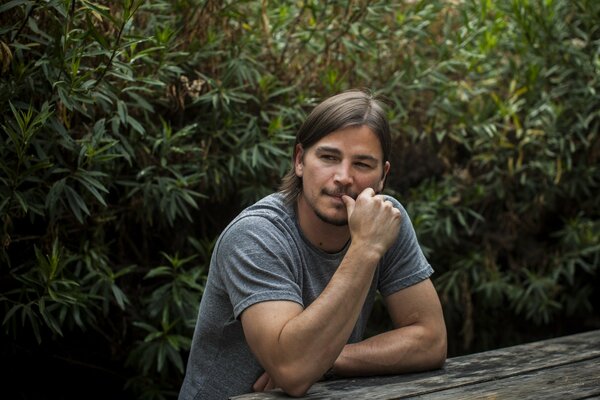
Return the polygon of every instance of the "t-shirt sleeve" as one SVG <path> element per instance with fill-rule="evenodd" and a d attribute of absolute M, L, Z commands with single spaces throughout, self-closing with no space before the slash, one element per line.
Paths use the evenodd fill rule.
<path fill-rule="evenodd" d="M 298 284 L 298 271 L 294 270 L 292 259 L 292 249 L 285 233 L 282 228 L 267 218 L 260 216 L 245 216 L 227 228 L 220 239 L 216 253 L 216 263 L 221 280 L 225 287 L 231 301 L 235 318 L 239 317 L 244 310 L 254 304 L 265 301 L 278 300 L 284 300 L 296 302 L 303 306 L 301 290 Z"/>
<path fill-rule="evenodd" d="M 395 243 L 388 251 L 381 260 L 378 287 L 379 291 L 384 297 L 429 278 L 434 272 L 424 255 L 420 247 L 411 221 L 404 207 L 396 200 L 390 197 L 388 199 L 393 202 L 394 206 L 400 209 L 402 217 L 400 231 L 397 239 Z"/>

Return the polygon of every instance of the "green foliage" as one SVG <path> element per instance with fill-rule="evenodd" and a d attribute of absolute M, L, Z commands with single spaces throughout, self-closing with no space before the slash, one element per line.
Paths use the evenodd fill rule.
<path fill-rule="evenodd" d="M 0 306 L 2 310 L 2 357 L 23 357 L 23 347 L 35 355 L 78 338 L 102 338 L 87 344 L 109 355 L 105 359 L 84 351 L 66 356 L 56 349 L 56 357 L 71 358 L 74 365 L 101 364 L 126 378 L 121 382 L 132 398 L 174 398 L 179 388 L 214 241 L 219 232 L 242 207 L 273 191 L 289 166 L 290 146 L 306 111 L 325 96 L 352 87 L 371 87 L 388 99 L 396 152 L 387 188 L 406 204 L 425 251 L 436 271 L 435 282 L 442 295 L 453 353 L 522 341 L 529 330 L 562 333 L 600 324 L 594 313 L 598 298 L 599 230 L 600 4 L 594 0 L 426 1 L 301 1 L 129 0 L 124 2 L 59 0 L 38 1 L 12 0 L 0 5 L 0 244 Z"/>
<path fill-rule="evenodd" d="M 600 222 L 598 213 L 600 174 L 598 167 L 598 137 L 600 100 L 598 96 L 600 7 L 592 1 L 515 1 L 508 2 L 465 2 L 457 14 L 446 20 L 448 36 L 437 44 L 438 61 L 423 78 L 433 92 L 424 114 L 429 116 L 420 130 L 413 131 L 413 140 L 426 141 L 445 166 L 443 173 L 414 187 L 410 194 L 410 207 L 417 229 L 434 265 L 438 267 L 438 286 L 444 296 L 450 327 L 460 327 L 464 349 L 514 342 L 515 331 L 535 331 L 533 325 L 550 327 L 552 322 L 581 319 L 596 327 L 599 320 L 593 319 L 599 261 Z M 570 331 L 566 323 L 561 328 L 554 325 L 557 333 Z"/>

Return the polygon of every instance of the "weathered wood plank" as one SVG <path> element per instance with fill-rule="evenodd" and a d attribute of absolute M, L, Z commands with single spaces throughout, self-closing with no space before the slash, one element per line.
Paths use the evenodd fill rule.
<path fill-rule="evenodd" d="M 515 399 L 573 400 L 584 399 L 600 395 L 600 357 L 588 360 L 544 369 L 524 374 L 452 389 L 444 390 L 415 397 L 416 399 L 439 400 L 461 400 L 486 398 L 487 399 L 504 399 L 508 400 Z M 389 398 L 397 398 L 392 394 Z"/>
<path fill-rule="evenodd" d="M 344 399 L 351 398 L 355 400 L 366 399 L 388 399 L 422 395 L 449 389 L 515 376 L 553 367 L 597 358 L 600 364 L 600 330 L 536 342 L 449 359 L 443 369 L 424 373 L 379 377 L 336 380 L 316 383 L 305 398 L 312 399 Z M 234 397 L 235 400 L 258 400 L 287 398 L 280 390 L 263 393 L 254 393 Z"/>

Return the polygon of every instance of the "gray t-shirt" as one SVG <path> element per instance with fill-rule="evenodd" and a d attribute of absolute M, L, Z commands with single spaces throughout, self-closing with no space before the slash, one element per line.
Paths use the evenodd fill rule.
<path fill-rule="evenodd" d="M 179 400 L 222 399 L 252 391 L 252 385 L 264 371 L 248 347 L 239 317 L 245 309 L 259 302 L 274 300 L 294 301 L 306 308 L 319 296 L 340 264 L 348 248 L 349 243 L 338 253 L 327 253 L 312 245 L 304 236 L 298 226 L 293 207 L 284 203 L 282 196 L 276 193 L 268 196 L 246 209 L 227 226 L 216 243 L 212 257 L 207 282 L 200 306 L 185 378 L 179 396 Z M 375 273 L 372 285 L 360 316 L 348 342 L 361 341 L 377 290 L 385 297 L 427 278 L 434 272 L 420 249 L 410 220 L 405 210 L 397 200 L 387 197 L 402 213 L 401 227 L 397 240 L 380 261 Z"/>

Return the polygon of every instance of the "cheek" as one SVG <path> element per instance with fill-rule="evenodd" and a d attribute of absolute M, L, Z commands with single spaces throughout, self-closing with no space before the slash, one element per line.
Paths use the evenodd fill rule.
<path fill-rule="evenodd" d="M 315 190 L 320 190 L 324 186 L 330 185 L 334 177 L 333 173 L 325 168 L 313 168 L 305 165 L 302 171 L 303 185 L 305 189 L 308 189 L 308 191 Z"/>
<path fill-rule="evenodd" d="M 376 174 L 370 175 L 367 177 L 363 177 L 357 181 L 358 185 L 359 186 L 363 189 L 370 187 L 374 189 L 376 191 L 382 191 L 383 181 L 381 178 L 381 174 L 377 173 Z"/>

